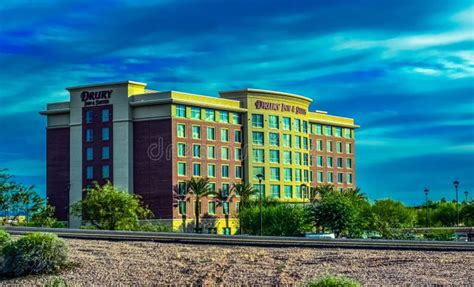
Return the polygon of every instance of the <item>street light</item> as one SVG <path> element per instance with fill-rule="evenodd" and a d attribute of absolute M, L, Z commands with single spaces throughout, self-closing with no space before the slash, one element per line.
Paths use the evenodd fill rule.
<path fill-rule="evenodd" d="M 425 195 L 426 209 L 426 217 L 427 227 L 429 227 L 429 216 L 428 201 L 428 196 L 429 190 L 427 189 L 424 190 Z"/>
<path fill-rule="evenodd" d="M 264 177 L 262 174 L 257 174 L 256 177 L 258 178 L 259 184 L 259 193 L 260 193 L 259 197 L 259 201 L 260 219 L 260 236 L 262 236 L 263 232 L 263 221 L 262 204 L 262 185 L 261 183 Z"/>
<path fill-rule="evenodd" d="M 456 205 L 457 221 L 457 226 L 459 226 L 459 203 L 458 194 L 459 180 L 458 182 L 457 180 L 453 182 L 454 188 L 455 186 L 456 196 Z"/>
<path fill-rule="evenodd" d="M 468 201 L 468 191 L 466 191 L 464 192 L 465 196 L 465 203 L 469 202 Z"/>
<path fill-rule="evenodd" d="M 307 185 L 304 183 L 303 182 L 300 186 L 303 192 L 303 200 L 305 204 L 306 202 L 307 197 L 308 199 L 307 190 Z"/>

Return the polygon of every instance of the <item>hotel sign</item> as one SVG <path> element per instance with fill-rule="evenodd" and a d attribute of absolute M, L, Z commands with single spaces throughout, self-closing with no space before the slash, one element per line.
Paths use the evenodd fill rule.
<path fill-rule="evenodd" d="M 293 105 L 289 105 L 281 103 L 263 102 L 265 101 L 257 100 L 255 103 L 255 107 L 258 109 L 272 110 L 276 111 L 287 112 L 292 112 L 296 114 L 301 114 L 306 115 L 306 109 L 298 107 Z"/>
<path fill-rule="evenodd" d="M 81 97 L 81 101 L 85 103 L 85 106 L 93 106 L 100 105 L 109 104 L 110 98 L 113 91 L 114 90 L 105 90 L 103 91 L 83 91 L 80 96 Z"/>

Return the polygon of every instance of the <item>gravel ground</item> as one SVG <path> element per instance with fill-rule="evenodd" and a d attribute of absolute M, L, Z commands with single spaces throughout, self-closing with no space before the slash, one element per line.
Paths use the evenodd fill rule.
<path fill-rule="evenodd" d="M 44 275 L 30 276 L 18 279 L 3 280 L 0 285 L 18 284 L 23 285 L 44 285 L 58 277 L 62 278 L 69 286 L 96 286 L 184 284 L 210 285 L 300 285 L 327 273 L 353 278 L 366 285 L 474 285 L 474 253 L 395 251 L 380 251 L 337 249 L 273 248 L 238 247 L 168 244 L 145 242 L 122 242 L 67 240 L 70 247 L 71 261 L 76 265 L 55 275 Z"/>

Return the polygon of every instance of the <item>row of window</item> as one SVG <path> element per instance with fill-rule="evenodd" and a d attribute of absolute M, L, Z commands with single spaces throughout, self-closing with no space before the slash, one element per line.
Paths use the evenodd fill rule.
<path fill-rule="evenodd" d="M 102 160 L 106 160 L 110 159 L 110 147 L 108 146 L 103 146 L 101 149 L 101 158 Z M 86 150 L 86 160 L 89 161 L 94 160 L 94 148 L 92 147 L 87 147 Z"/>
<path fill-rule="evenodd" d="M 108 109 L 102 109 L 101 112 L 101 121 L 102 123 L 109 122 L 110 120 L 110 110 Z M 87 110 L 86 113 L 86 119 L 85 117 L 86 124 L 89 124 L 94 123 L 94 118 L 95 116 L 94 111 L 90 110 Z"/>
<path fill-rule="evenodd" d="M 102 141 L 106 141 L 110 140 L 110 128 L 102 128 L 101 131 L 101 139 Z M 86 142 L 92 142 L 94 139 L 94 130 L 92 129 L 86 129 Z"/>
<path fill-rule="evenodd" d="M 343 149 L 344 143 L 340 142 L 336 142 L 335 144 L 336 152 L 339 153 L 343 153 Z M 326 151 L 329 152 L 333 152 L 333 148 L 334 148 L 332 140 L 327 140 L 326 143 Z M 319 151 L 323 151 L 323 140 L 316 140 L 316 150 Z M 351 154 L 352 152 L 352 144 L 350 143 L 346 143 L 345 146 L 345 151 L 347 154 Z M 312 147 L 312 142 L 310 139 L 310 143 Z"/>
<path fill-rule="evenodd" d="M 326 167 L 330 168 L 334 167 L 334 158 L 331 156 L 327 156 L 326 159 Z M 323 167 L 324 165 L 323 156 L 316 156 L 316 165 L 319 167 Z M 336 164 L 337 168 L 343 168 L 343 158 L 338 157 L 337 159 L 336 157 Z M 350 158 L 346 158 L 346 162 L 345 167 L 348 169 L 352 169 L 352 159 Z"/>
<path fill-rule="evenodd" d="M 189 118 L 193 119 L 209 121 L 210 122 L 216 122 L 216 110 L 210 108 L 190 107 L 190 114 Z M 232 114 L 227 111 L 219 111 L 219 117 L 218 121 L 222 123 L 230 123 L 230 113 L 232 116 L 232 124 L 240 124 L 242 123 L 240 114 L 233 112 Z M 183 118 L 188 118 L 187 107 L 184 105 L 176 105 L 176 117 Z"/>
<path fill-rule="evenodd" d="M 107 179 L 110 178 L 110 166 L 108 165 L 105 165 L 101 166 L 101 176 L 103 179 Z M 94 167 L 92 166 L 86 166 L 86 179 L 90 180 L 94 179 Z"/>
<path fill-rule="evenodd" d="M 206 127 L 206 134 L 207 140 L 213 141 L 216 140 L 216 128 L 212 127 Z M 225 128 L 220 128 L 220 140 L 223 142 L 230 142 L 229 129 Z M 177 138 L 186 138 L 186 124 L 177 124 Z M 192 139 L 201 139 L 201 126 L 197 125 L 192 125 Z M 239 143 L 242 142 L 242 134 L 241 130 L 234 130 L 234 141 Z"/>
<path fill-rule="evenodd" d="M 192 177 L 198 177 L 202 176 L 202 163 L 192 163 Z M 187 176 L 187 163 L 183 162 L 178 162 L 177 166 L 177 170 L 178 176 Z M 207 164 L 207 177 L 213 178 L 216 177 L 216 164 Z M 221 166 L 221 178 L 229 178 L 229 174 L 230 170 L 229 165 L 223 164 Z M 243 170 L 242 166 L 235 166 L 235 178 L 241 179 L 243 176 Z"/>
<path fill-rule="evenodd" d="M 278 167 L 270 167 L 270 181 L 280 181 L 283 175 L 283 181 L 292 182 L 308 182 L 310 178 L 314 181 L 320 183 L 324 182 L 323 176 L 325 174 L 319 170 L 316 174 L 316 178 L 313 178 L 313 172 L 296 168 L 295 169 L 289 168 L 283 168 L 283 174 L 281 174 L 281 169 Z M 265 175 L 265 167 L 256 166 L 258 167 L 253 167 L 253 179 L 258 180 L 257 174 Z M 334 181 L 333 172 L 327 172 L 326 181 L 328 183 L 333 183 Z M 346 184 L 352 184 L 352 173 L 346 173 Z M 337 173 L 337 183 L 343 183 L 343 177 L 344 173 Z"/>
<path fill-rule="evenodd" d="M 186 157 L 187 151 L 187 147 L 185 143 L 177 143 L 177 157 Z M 202 154 L 200 153 L 202 148 L 200 144 L 192 144 L 192 158 L 201 158 Z M 207 145 L 207 159 L 216 159 L 216 146 Z M 221 160 L 230 160 L 230 147 L 221 147 Z M 234 148 L 234 159 L 238 161 L 242 160 L 242 148 Z"/>
<path fill-rule="evenodd" d="M 187 210 L 187 202 L 183 200 L 180 200 L 178 204 L 178 210 L 179 214 L 186 214 Z M 215 215 L 216 213 L 216 202 L 214 201 L 210 201 L 208 202 L 208 206 L 207 213 L 210 215 Z M 222 212 L 225 216 L 230 214 L 230 203 L 228 202 L 222 202 L 221 207 L 222 205 Z M 201 202 L 199 202 L 198 205 L 198 211 L 200 215 L 202 213 L 201 206 Z M 236 206 L 236 212 L 238 212 L 239 208 L 239 204 L 237 201 Z M 194 209 L 195 203 L 195 202 L 194 201 L 192 206 Z"/>
<path fill-rule="evenodd" d="M 283 160 L 282 160 L 284 164 L 293 164 L 300 165 L 309 166 L 309 154 L 305 153 L 297 152 L 286 151 L 282 151 L 283 156 Z M 252 153 L 253 155 L 252 162 L 257 163 L 265 163 L 265 149 L 253 149 Z M 275 150 L 271 149 L 269 152 L 269 163 L 280 163 L 280 150 Z"/>
<path fill-rule="evenodd" d="M 324 128 L 324 135 L 329 136 L 343 137 L 348 138 L 352 138 L 353 130 L 349 128 L 335 127 L 334 126 L 317 124 L 308 123 L 308 121 L 297 119 L 298 118 L 293 119 L 293 126 L 292 123 L 292 119 L 289 117 L 282 117 L 281 126 L 283 130 L 288 131 L 294 130 L 295 132 L 312 133 L 310 134 L 323 135 L 323 126 Z M 252 114 L 252 128 L 264 128 L 264 114 Z M 280 117 L 276 115 L 268 115 L 268 128 L 273 129 L 280 129 Z"/>

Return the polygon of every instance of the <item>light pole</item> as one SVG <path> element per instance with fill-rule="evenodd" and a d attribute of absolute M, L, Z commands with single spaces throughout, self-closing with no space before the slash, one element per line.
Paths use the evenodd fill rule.
<path fill-rule="evenodd" d="M 261 184 L 264 177 L 262 174 L 257 174 L 256 177 L 258 178 L 259 184 L 259 204 L 260 222 L 260 236 L 262 236 L 263 232 L 263 221 L 262 204 L 262 184 Z"/>
<path fill-rule="evenodd" d="M 459 201 L 458 194 L 459 180 L 458 182 L 457 180 L 453 182 L 454 188 L 455 186 L 456 196 L 456 206 L 457 222 L 457 226 L 459 226 Z"/>
<path fill-rule="evenodd" d="M 464 192 L 465 196 L 465 202 L 467 205 L 468 201 L 468 191 L 466 191 Z"/>
<path fill-rule="evenodd" d="M 427 189 L 424 190 L 425 195 L 425 199 L 426 211 L 426 217 L 427 227 L 429 227 L 429 215 L 428 200 L 428 196 L 429 190 Z"/>
<path fill-rule="evenodd" d="M 303 201 L 304 203 L 303 204 L 307 203 L 306 202 L 307 197 L 308 199 L 307 190 L 307 185 L 304 183 L 303 183 L 300 185 L 303 192 Z"/>

